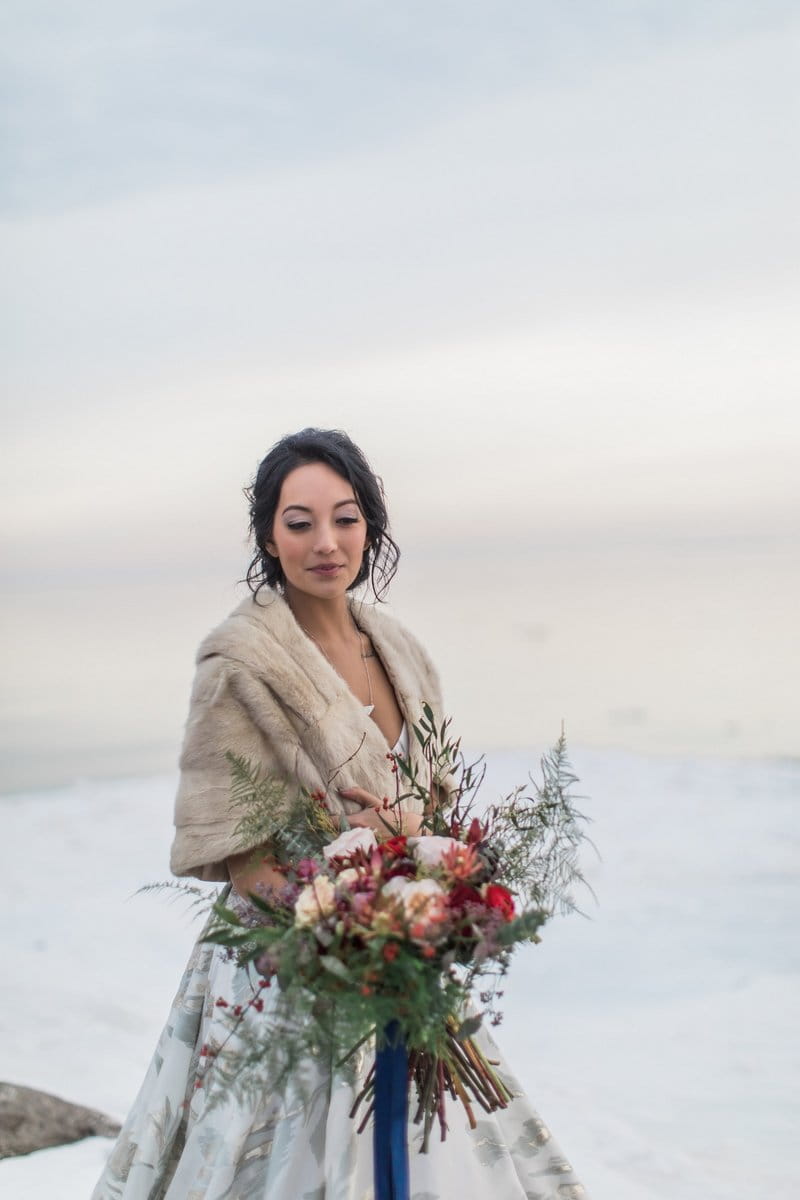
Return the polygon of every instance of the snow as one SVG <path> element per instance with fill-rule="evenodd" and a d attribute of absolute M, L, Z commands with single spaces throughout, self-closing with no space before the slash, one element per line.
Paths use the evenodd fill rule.
<path fill-rule="evenodd" d="M 799 1054 L 794 1017 L 800 1009 L 800 946 L 797 939 L 800 764 L 792 761 L 644 758 L 617 751 L 585 751 L 574 753 L 599 858 L 587 845 L 582 861 L 597 902 L 587 890 L 581 897 L 583 911 L 545 927 L 543 944 L 519 954 L 510 973 L 498 1041 L 595 1200 L 721 1200 L 756 1195 L 785 1200 L 796 1194 Z M 134 894 L 147 882 L 166 880 L 174 778 L 82 781 L 66 788 L 1 797 L 6 986 L 0 993 L 3 1079 L 51 1091 L 123 1118 L 141 1081 L 197 930 L 184 900 L 167 893 Z M 91 1140 L 0 1163 L 0 1195 L 22 1199 L 86 1200 L 111 1143 Z M 484 794 L 491 799 L 524 779 L 536 756 L 505 751 L 491 755 Z"/>

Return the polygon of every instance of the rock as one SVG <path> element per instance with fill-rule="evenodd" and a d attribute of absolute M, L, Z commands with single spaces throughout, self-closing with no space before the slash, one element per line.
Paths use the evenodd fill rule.
<path fill-rule="evenodd" d="M 120 1126 L 101 1113 L 31 1088 L 0 1082 L 0 1159 L 29 1153 L 44 1148 L 66 1144 L 91 1136 L 115 1136 L 119 1131 Z"/>

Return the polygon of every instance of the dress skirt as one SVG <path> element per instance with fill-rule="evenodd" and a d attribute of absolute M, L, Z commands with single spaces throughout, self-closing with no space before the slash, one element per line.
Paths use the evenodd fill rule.
<path fill-rule="evenodd" d="M 266 1087 L 257 1102 L 245 1103 L 197 1084 L 205 1070 L 204 1046 L 221 1044 L 229 1030 L 216 999 L 246 1005 L 257 979 L 249 968 L 238 967 L 224 948 L 197 942 L 143 1084 L 91 1198 L 97 1200 L 374 1200 L 371 1122 L 361 1135 L 349 1113 L 359 1086 L 358 1080 L 328 1069 L 317 1059 L 308 1059 L 288 1089 L 279 1094 Z M 422 1127 L 409 1123 L 410 1200 L 585 1200 L 587 1195 L 542 1120 L 530 1106 L 487 1033 L 481 1029 L 476 1039 L 516 1096 L 507 1109 L 488 1115 L 475 1104 L 477 1128 L 471 1131 L 461 1104 L 447 1100 L 447 1139 L 440 1143 L 437 1125 L 432 1132 L 429 1153 L 418 1153 Z M 267 1017 L 277 989 L 262 990 Z M 364 1070 L 372 1057 L 364 1055 Z"/>

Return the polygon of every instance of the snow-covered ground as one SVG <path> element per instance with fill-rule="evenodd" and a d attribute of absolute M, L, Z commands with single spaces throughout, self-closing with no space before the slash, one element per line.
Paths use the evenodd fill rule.
<path fill-rule="evenodd" d="M 588 847 L 583 862 L 598 902 L 584 894 L 585 919 L 575 915 L 546 927 L 543 944 L 519 955 L 511 973 L 498 1040 L 595 1200 L 735 1200 L 758 1196 L 794 1200 L 800 1177 L 797 1147 L 799 1051 L 795 1030 L 800 1004 L 800 942 L 798 938 L 800 762 L 648 759 L 611 751 L 582 751 L 574 755 L 600 861 Z M 132 895 L 144 883 L 166 879 L 174 778 L 166 777 L 80 782 L 69 788 L 1 797 L 5 983 L 0 993 L 1 1077 L 44 1089 L 123 1117 L 141 1080 L 197 930 L 181 901 L 170 903 L 168 894 Z M 16 1200 L 87 1200 L 110 1143 L 93 1140 L 0 1163 L 0 1195 Z M 484 793 L 490 799 L 524 779 L 531 755 L 493 754 Z"/>

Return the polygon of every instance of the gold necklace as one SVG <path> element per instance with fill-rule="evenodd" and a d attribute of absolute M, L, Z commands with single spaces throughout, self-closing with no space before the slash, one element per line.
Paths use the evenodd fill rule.
<path fill-rule="evenodd" d="M 374 711 L 374 701 L 372 681 L 367 659 L 375 656 L 372 650 L 365 654 L 363 650 L 363 639 L 366 635 L 355 624 L 354 626 L 359 642 L 359 652 L 363 665 L 366 679 L 368 694 L 368 704 L 364 706 L 369 716 Z M 299 626 L 303 631 L 316 645 L 337 675 L 342 678 L 320 641 L 308 630 L 303 625 Z"/>

